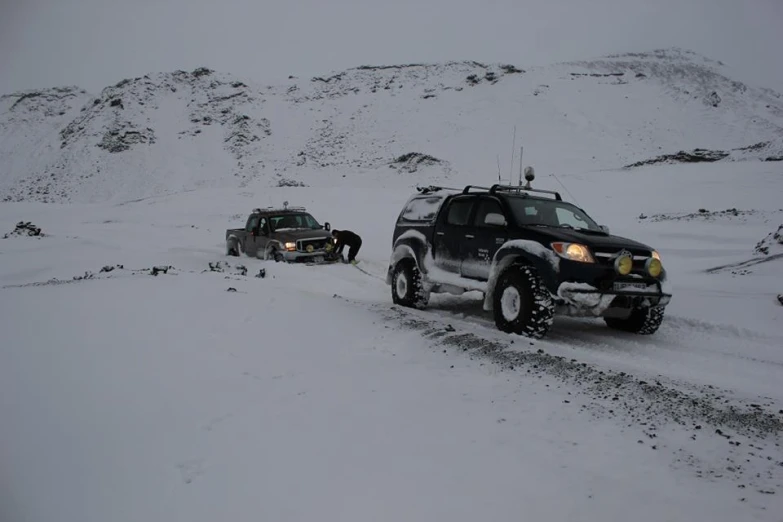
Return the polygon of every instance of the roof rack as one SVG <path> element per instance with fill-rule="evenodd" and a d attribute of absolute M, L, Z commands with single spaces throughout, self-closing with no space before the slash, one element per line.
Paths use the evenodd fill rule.
<path fill-rule="evenodd" d="M 557 201 L 562 201 L 562 197 L 558 192 L 547 190 L 530 188 L 529 184 L 525 186 L 504 185 L 500 184 L 495 184 L 490 187 L 472 185 L 468 185 L 461 189 L 450 187 L 445 187 L 432 185 L 424 187 L 416 187 L 417 191 L 422 194 L 431 194 L 442 190 L 460 192 L 467 195 L 471 190 L 488 191 L 491 195 L 500 192 L 505 192 L 521 194 L 525 192 L 533 192 L 553 195 Z"/>
<path fill-rule="evenodd" d="M 462 191 L 462 189 L 455 188 L 449 187 L 445 187 L 433 185 L 422 187 L 417 186 L 416 189 L 419 193 L 423 194 L 427 194 L 437 192 L 442 190 L 455 191 Z"/>
<path fill-rule="evenodd" d="M 534 189 L 527 186 L 520 186 L 494 184 L 489 190 L 491 194 L 495 194 L 497 192 L 510 192 L 520 194 L 524 192 L 534 192 L 554 195 L 557 201 L 562 201 L 562 197 L 558 192 L 554 191 L 539 189 Z"/>
<path fill-rule="evenodd" d="M 270 206 L 265 208 L 257 208 L 253 209 L 253 214 L 258 214 L 264 212 L 280 213 L 287 212 L 306 212 L 306 207 L 291 207 L 279 208 Z"/>
<path fill-rule="evenodd" d="M 462 189 L 463 194 L 468 194 L 470 190 L 471 189 L 486 190 L 490 190 L 490 188 L 488 187 L 478 186 L 472 185 L 469 185 L 465 186 L 463 190 Z"/>

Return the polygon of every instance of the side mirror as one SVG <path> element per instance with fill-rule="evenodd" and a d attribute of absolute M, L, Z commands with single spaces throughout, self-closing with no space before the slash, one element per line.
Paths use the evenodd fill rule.
<path fill-rule="evenodd" d="M 506 226 L 506 221 L 503 215 L 498 213 L 488 213 L 485 218 L 484 224 L 488 225 L 497 226 Z"/>
<path fill-rule="evenodd" d="M 606 225 L 600 225 L 601 230 L 608 234 L 610 233 L 609 227 Z"/>
<path fill-rule="evenodd" d="M 331 226 L 329 222 L 325 222 L 324 227 L 324 228 L 326 231 L 330 231 L 331 230 Z"/>

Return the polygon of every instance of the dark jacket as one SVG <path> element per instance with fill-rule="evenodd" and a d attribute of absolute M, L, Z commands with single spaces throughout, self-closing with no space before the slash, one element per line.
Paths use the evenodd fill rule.
<path fill-rule="evenodd" d="M 341 249 L 345 246 L 353 248 L 357 248 L 361 245 L 362 241 L 360 237 L 356 234 L 350 231 L 346 230 L 333 230 L 333 235 L 336 240 L 335 246 L 338 252 L 343 250 Z"/>

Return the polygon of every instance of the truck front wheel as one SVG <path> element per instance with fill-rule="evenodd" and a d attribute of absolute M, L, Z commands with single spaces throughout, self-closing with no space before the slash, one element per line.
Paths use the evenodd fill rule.
<path fill-rule="evenodd" d="M 427 305 L 429 298 L 428 292 L 423 289 L 421 273 L 412 259 L 404 259 L 396 264 L 392 275 L 391 288 L 393 302 L 402 306 L 422 309 Z"/>
<path fill-rule="evenodd" d="M 664 307 L 659 306 L 634 308 L 629 317 L 624 319 L 614 318 L 604 318 L 605 323 L 611 328 L 622 331 L 644 335 L 650 335 L 655 333 L 662 323 L 664 316 Z"/>
<path fill-rule="evenodd" d="M 535 269 L 529 266 L 511 266 L 502 273 L 493 292 L 493 312 L 496 325 L 503 332 L 514 333 L 537 339 L 545 337 L 553 323 L 554 313 L 554 304 L 548 290 Z"/>

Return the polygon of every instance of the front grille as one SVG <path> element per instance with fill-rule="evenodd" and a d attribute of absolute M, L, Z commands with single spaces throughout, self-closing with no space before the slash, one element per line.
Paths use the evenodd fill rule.
<path fill-rule="evenodd" d="M 315 239 L 297 240 L 297 250 L 301 252 L 308 252 L 308 246 L 312 245 L 313 251 L 318 251 L 324 249 L 326 243 L 326 239 L 318 238 L 320 239 Z"/>

